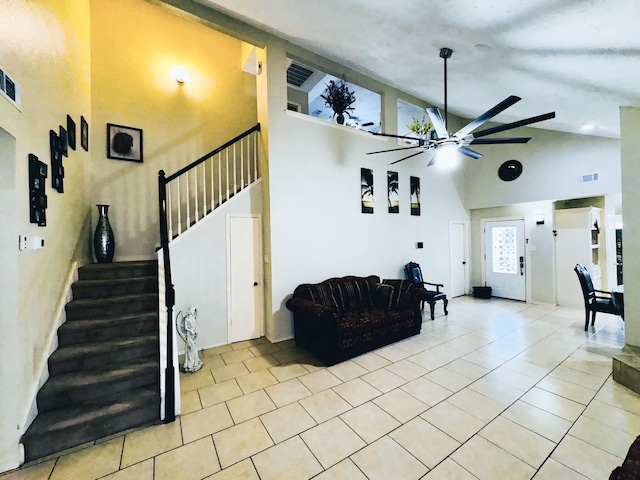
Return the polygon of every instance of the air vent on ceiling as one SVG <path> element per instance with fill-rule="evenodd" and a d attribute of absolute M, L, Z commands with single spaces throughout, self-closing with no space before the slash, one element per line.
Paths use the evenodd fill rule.
<path fill-rule="evenodd" d="M 313 71 L 308 68 L 294 62 L 293 61 L 287 70 L 287 83 L 299 87 L 313 74 Z"/>
<path fill-rule="evenodd" d="M 0 94 L 7 99 L 19 109 L 21 105 L 21 89 L 19 85 L 7 74 L 5 70 L 0 67 Z"/>
<path fill-rule="evenodd" d="M 577 182 L 578 180 L 578 183 L 584 183 L 595 182 L 599 180 L 599 173 L 596 172 L 594 173 L 585 174 L 578 176 Z"/>

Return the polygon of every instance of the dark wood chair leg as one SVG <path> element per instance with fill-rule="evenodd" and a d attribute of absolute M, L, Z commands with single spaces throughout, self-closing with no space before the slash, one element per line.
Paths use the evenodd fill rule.
<path fill-rule="evenodd" d="M 585 304 L 585 325 L 584 330 L 587 331 L 588 331 L 589 321 L 589 316 L 590 312 L 587 306 Z"/>
<path fill-rule="evenodd" d="M 444 311 L 445 315 L 448 315 L 448 311 L 447 309 L 448 303 L 448 299 L 446 298 L 443 299 L 444 307 Z"/>
<path fill-rule="evenodd" d="M 435 306 L 435 302 L 431 302 L 429 303 L 430 307 L 430 310 L 431 320 L 434 320 L 434 314 Z"/>
<path fill-rule="evenodd" d="M 592 316 L 591 326 L 594 327 L 595 323 L 596 313 L 595 309 L 594 311 L 593 309 Z"/>

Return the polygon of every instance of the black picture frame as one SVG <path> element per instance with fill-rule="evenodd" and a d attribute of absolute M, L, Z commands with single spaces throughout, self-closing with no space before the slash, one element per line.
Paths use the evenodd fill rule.
<path fill-rule="evenodd" d="M 34 223 L 40 226 L 46 226 L 46 219 L 47 197 L 45 193 L 45 187 L 48 169 L 47 165 L 39 160 L 37 156 L 29 153 L 28 158 L 29 164 L 30 216 L 30 223 Z"/>
<path fill-rule="evenodd" d="M 89 127 L 87 122 L 83 115 L 81 116 L 80 127 L 80 140 L 81 146 L 85 151 L 89 152 Z"/>
<path fill-rule="evenodd" d="M 54 130 L 50 130 L 50 145 L 52 186 L 59 194 L 64 192 L 63 180 L 64 178 L 64 170 L 62 158 L 62 143 L 60 138 Z"/>
<path fill-rule="evenodd" d="M 361 213 L 366 214 L 374 214 L 374 193 L 373 174 L 373 170 L 364 168 L 361 168 Z"/>
<path fill-rule="evenodd" d="M 420 216 L 421 212 L 420 195 L 420 178 L 418 177 L 410 176 L 410 212 L 412 216 Z"/>
<path fill-rule="evenodd" d="M 399 194 L 399 181 L 398 172 L 387 171 L 388 201 L 388 212 L 393 214 L 399 213 L 399 207 L 400 203 Z"/>
<path fill-rule="evenodd" d="M 76 150 L 76 124 L 70 115 L 67 115 L 67 127 L 68 143 L 68 147 L 73 150 Z"/>
<path fill-rule="evenodd" d="M 61 152 L 63 156 L 68 157 L 68 133 L 66 129 L 61 124 L 59 127 L 59 134 L 58 134 L 60 141 L 61 148 Z"/>
<path fill-rule="evenodd" d="M 107 123 L 107 158 L 112 159 L 129 161 L 143 163 L 143 129 Z"/>

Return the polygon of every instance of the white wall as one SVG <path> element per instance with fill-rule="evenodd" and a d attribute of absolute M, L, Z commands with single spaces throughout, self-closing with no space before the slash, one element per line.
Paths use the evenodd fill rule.
<path fill-rule="evenodd" d="M 262 184 L 259 182 L 249 189 L 245 189 L 175 240 L 170 245 L 172 276 L 176 294 L 175 315 L 191 306 L 195 306 L 198 311 L 198 348 L 206 348 L 227 343 L 227 229 L 227 214 L 262 214 Z M 184 342 L 178 339 L 178 348 L 181 353 L 184 349 Z"/>
<path fill-rule="evenodd" d="M 589 197 L 621 192 L 620 142 L 616 139 L 570 134 L 530 128 L 519 128 L 516 136 L 531 136 L 532 140 L 526 145 L 477 146 L 477 150 L 485 155 L 480 161 L 466 161 L 465 206 L 470 209 L 500 206 L 529 202 Z M 499 179 L 497 172 L 500 165 L 508 159 L 518 159 L 523 165 L 523 173 L 517 180 L 506 182 Z M 599 172 L 599 182 L 585 183 L 578 183 L 577 178 L 580 174 Z"/>
<path fill-rule="evenodd" d="M 371 151 L 397 147 L 395 141 L 382 141 L 368 135 L 294 114 L 285 115 L 283 109 L 279 135 L 271 122 L 270 157 L 273 311 L 272 323 L 267 325 L 268 336 L 274 340 L 293 337 L 291 315 L 284 305 L 297 285 L 306 282 L 318 282 L 334 276 L 376 274 L 383 278 L 404 278 L 403 267 L 409 260 L 420 263 L 426 280 L 445 283 L 449 280 L 448 225 L 450 220 L 469 220 L 456 188 L 462 182 L 457 174 L 425 166 L 427 154 L 390 166 L 388 162 L 401 158 L 397 154 L 365 155 Z M 362 214 L 360 199 L 360 167 L 372 169 L 374 174 L 374 214 Z M 387 170 L 399 172 L 401 206 L 399 214 L 389 214 L 387 210 Z M 410 215 L 409 196 L 409 176 L 420 176 L 422 213 L 419 217 Z M 418 241 L 424 242 L 424 250 L 415 249 Z"/>
<path fill-rule="evenodd" d="M 627 294 L 625 298 L 625 341 L 627 345 L 640 346 L 640 297 L 634 293 L 640 291 L 640 272 L 637 267 L 640 248 L 640 190 L 638 186 L 640 182 L 640 138 L 637 133 L 640 128 L 640 108 L 621 107 L 621 149 L 623 180 L 622 185 L 623 202 L 622 209 L 624 220 L 623 256 L 624 262 L 624 283 Z"/>
<path fill-rule="evenodd" d="M 525 235 L 528 242 L 526 246 L 527 284 L 527 301 L 536 303 L 555 304 L 554 278 L 553 211 L 553 202 L 533 202 L 503 207 L 471 210 L 471 286 L 482 285 L 482 270 L 484 261 L 482 219 L 525 219 Z M 543 214 L 545 218 L 545 225 L 536 225 L 535 214 Z"/>

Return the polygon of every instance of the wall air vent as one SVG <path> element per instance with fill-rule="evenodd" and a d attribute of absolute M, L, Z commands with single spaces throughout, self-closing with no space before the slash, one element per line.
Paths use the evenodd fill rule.
<path fill-rule="evenodd" d="M 0 96 L 4 97 L 8 100 L 15 106 L 20 110 L 21 104 L 21 87 L 16 83 L 14 79 L 10 77 L 4 69 L 0 66 Z"/>
<path fill-rule="evenodd" d="M 287 70 L 287 83 L 297 87 L 301 87 L 301 86 L 313 73 L 313 71 L 306 67 L 296 63 L 293 61 Z"/>
<path fill-rule="evenodd" d="M 584 174 L 579 176 L 578 177 L 577 179 L 578 183 L 584 183 L 595 182 L 599 180 L 599 173 L 595 172 L 595 173 Z"/>
<path fill-rule="evenodd" d="M 287 104 L 287 110 L 297 112 L 301 112 L 301 106 L 299 103 L 288 101 Z"/>

